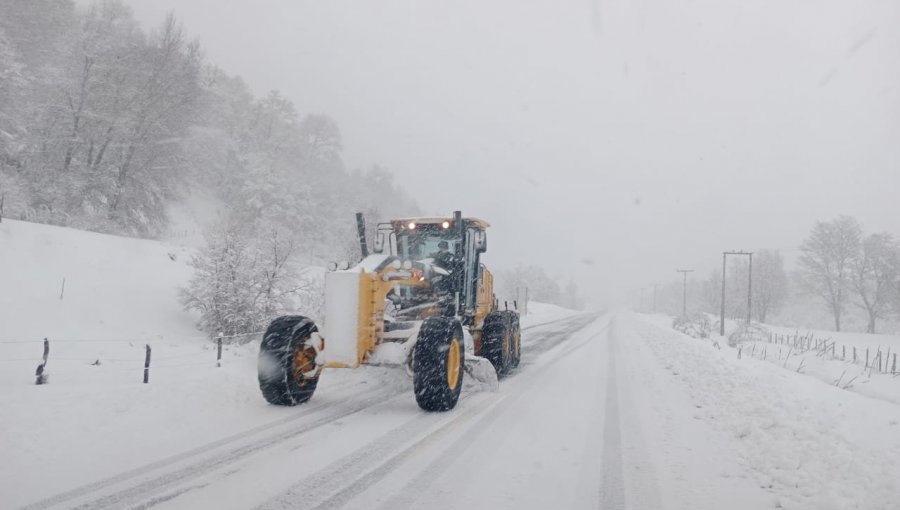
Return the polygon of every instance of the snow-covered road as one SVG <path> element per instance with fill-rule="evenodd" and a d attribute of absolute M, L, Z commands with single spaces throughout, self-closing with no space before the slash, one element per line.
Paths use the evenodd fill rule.
<path fill-rule="evenodd" d="M 814 455 L 819 453 L 808 441 L 818 432 L 800 424 L 785 424 L 780 395 L 760 395 L 771 387 L 724 387 L 721 374 L 736 370 L 735 380 L 778 367 L 740 365 L 718 359 L 718 352 L 694 340 L 663 329 L 628 311 L 600 315 L 578 315 L 525 329 L 523 364 L 493 393 L 468 388 L 454 411 L 440 414 L 422 413 L 413 399 L 403 371 L 369 366 L 363 380 L 353 377 L 326 379 L 311 403 L 295 408 L 275 408 L 279 417 L 212 442 L 196 440 L 196 447 L 45 498 L 32 497 L 25 508 L 281 508 L 440 509 L 468 508 L 519 509 L 575 508 L 630 509 L 899 508 L 889 496 L 897 493 L 897 442 L 884 444 L 883 456 L 870 458 L 878 465 L 859 474 L 870 480 L 827 478 L 827 470 L 803 474 L 803 462 L 834 467 L 841 476 L 847 475 L 839 465 L 862 451 L 840 449 L 823 459 L 799 459 L 798 475 L 773 475 L 770 469 L 783 470 L 773 447 L 789 458 L 797 449 L 778 438 L 787 433 Z M 745 416 L 746 430 L 738 435 L 732 425 L 742 418 L 733 414 L 751 403 L 762 416 Z M 886 428 L 899 411 L 892 403 L 878 403 L 876 412 Z M 840 398 L 865 398 L 834 388 Z M 709 387 L 699 391 L 696 383 L 708 377 Z M 800 384 L 819 383 L 794 373 Z M 790 393 L 793 380 L 778 382 Z M 816 401 L 804 412 L 813 414 Z M 843 485 L 861 483 L 858 490 Z"/>

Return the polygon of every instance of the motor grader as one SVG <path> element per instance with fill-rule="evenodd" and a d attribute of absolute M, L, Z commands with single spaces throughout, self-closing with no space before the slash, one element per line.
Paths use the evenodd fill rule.
<path fill-rule="evenodd" d="M 466 372 L 482 382 L 494 383 L 520 363 L 520 336 L 518 312 L 501 309 L 493 291 L 493 276 L 479 260 L 487 248 L 487 222 L 477 218 L 463 217 L 458 210 L 450 217 L 403 218 L 377 224 L 370 255 L 363 216 L 357 213 L 357 227 L 362 260 L 352 268 L 348 263 L 332 264 L 325 276 L 325 324 L 321 333 L 312 320 L 296 315 L 274 318 L 262 337 L 258 363 L 258 380 L 265 400 L 275 405 L 296 405 L 310 400 L 323 370 L 327 368 L 356 368 L 367 363 L 405 365 L 412 376 L 416 402 L 425 411 L 448 411 L 456 406 Z"/>

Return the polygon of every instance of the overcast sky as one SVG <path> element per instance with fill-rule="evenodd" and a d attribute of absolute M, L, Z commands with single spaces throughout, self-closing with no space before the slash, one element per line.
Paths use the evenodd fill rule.
<path fill-rule="evenodd" d="M 276 88 L 294 101 L 301 113 L 323 113 L 335 118 L 343 132 L 346 164 L 353 169 L 377 163 L 389 167 L 428 213 L 448 214 L 456 208 L 491 221 L 489 260 L 493 265 L 538 264 L 559 275 L 578 275 L 580 286 L 599 302 L 633 298 L 637 288 L 678 279 L 675 268 L 694 268 L 704 275 L 717 265 L 724 249 L 780 248 L 790 258 L 815 221 L 846 213 L 859 219 L 869 231 L 900 231 L 900 3 L 894 0 L 789 0 L 748 2 L 744 0 L 456 0 L 301 1 L 295 0 L 127 0 L 144 26 L 156 26 L 170 9 L 200 41 L 210 61 L 245 79 L 258 94 Z"/>

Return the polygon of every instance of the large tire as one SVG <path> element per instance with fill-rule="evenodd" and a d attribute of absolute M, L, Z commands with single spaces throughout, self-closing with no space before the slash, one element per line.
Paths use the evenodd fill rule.
<path fill-rule="evenodd" d="M 445 317 L 432 317 L 425 320 L 420 329 L 413 352 L 414 390 L 417 403 L 423 410 L 431 412 L 441 412 L 453 409 L 458 401 L 463 382 L 465 353 L 462 327 L 458 321 Z"/>
<path fill-rule="evenodd" d="M 300 316 L 282 316 L 272 321 L 263 336 L 258 359 L 258 378 L 261 391 L 265 399 L 271 404 L 290 406 L 304 403 L 311 398 L 317 386 L 319 371 L 313 376 L 307 375 L 316 368 L 316 350 L 308 343 L 312 333 L 317 332 L 317 327 L 310 319 Z"/>
<path fill-rule="evenodd" d="M 510 368 L 515 368 L 519 366 L 521 359 L 521 332 L 519 320 L 519 314 L 513 311 L 507 311 L 510 328 L 511 346 Z"/>
<path fill-rule="evenodd" d="M 482 328 L 482 356 L 490 361 L 499 377 L 505 376 L 511 367 L 512 359 L 512 338 L 508 312 L 503 311 L 496 311 L 489 314 L 485 319 Z"/>

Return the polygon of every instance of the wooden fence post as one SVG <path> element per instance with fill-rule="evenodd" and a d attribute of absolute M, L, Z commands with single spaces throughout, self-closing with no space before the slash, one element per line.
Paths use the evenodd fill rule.
<path fill-rule="evenodd" d="M 149 372 L 151 357 L 151 347 L 147 343 L 146 350 L 145 361 L 143 379 L 143 383 L 146 384 L 149 382 Z"/>
<path fill-rule="evenodd" d="M 853 348 L 853 363 L 855 364 L 857 361 L 857 350 L 855 345 Z"/>
<path fill-rule="evenodd" d="M 42 361 L 36 369 L 35 373 L 36 379 L 35 384 L 38 385 L 47 384 L 47 377 L 44 373 L 45 367 L 47 363 L 48 359 L 49 351 L 49 340 L 45 337 L 43 344 L 43 352 Z"/>
<path fill-rule="evenodd" d="M 868 369 L 869 367 L 869 348 L 866 349 L 866 354 L 865 369 Z"/>
<path fill-rule="evenodd" d="M 846 359 L 846 347 L 844 344 L 842 347 L 842 361 L 845 361 Z"/>
<path fill-rule="evenodd" d="M 897 364 L 896 359 L 897 361 L 897 355 L 895 352 L 893 355 L 892 370 L 892 374 L 895 374 L 897 370 L 896 366 Z"/>
<path fill-rule="evenodd" d="M 221 367 L 222 349 L 223 335 L 221 332 L 218 334 L 217 341 L 217 367 Z"/>

